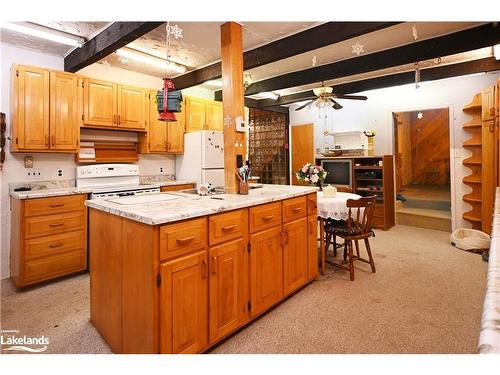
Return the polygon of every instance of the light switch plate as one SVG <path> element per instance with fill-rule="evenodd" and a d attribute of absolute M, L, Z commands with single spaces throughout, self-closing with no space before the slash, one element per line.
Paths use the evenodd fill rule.
<path fill-rule="evenodd" d="M 242 116 L 238 116 L 235 120 L 236 130 L 238 132 L 245 132 L 245 122 Z"/>
<path fill-rule="evenodd" d="M 33 156 L 29 155 L 24 157 L 24 164 L 25 168 L 33 168 L 34 165 Z"/>

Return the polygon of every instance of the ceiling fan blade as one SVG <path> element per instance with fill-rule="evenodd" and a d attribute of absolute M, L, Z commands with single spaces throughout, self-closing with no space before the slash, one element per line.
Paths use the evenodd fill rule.
<path fill-rule="evenodd" d="M 344 107 L 337 102 L 331 98 L 328 99 L 334 104 L 332 106 L 335 110 L 339 110 L 343 108 Z"/>
<path fill-rule="evenodd" d="M 343 99 L 360 100 L 367 100 L 367 98 L 366 96 L 356 95 L 337 95 L 339 96 L 334 96 L 335 98 L 339 99 Z"/>
<path fill-rule="evenodd" d="M 295 109 L 295 111 L 298 111 L 305 108 L 306 107 L 312 104 L 313 101 L 312 100 Z"/>

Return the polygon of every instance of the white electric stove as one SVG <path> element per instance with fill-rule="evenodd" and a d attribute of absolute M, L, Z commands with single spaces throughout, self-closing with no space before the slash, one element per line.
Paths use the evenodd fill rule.
<path fill-rule="evenodd" d="M 76 186 L 89 188 L 92 192 L 89 199 L 107 198 L 142 195 L 161 192 L 159 185 L 140 185 L 139 168 L 136 164 L 99 164 L 97 165 L 90 165 L 77 167 L 76 174 Z"/>

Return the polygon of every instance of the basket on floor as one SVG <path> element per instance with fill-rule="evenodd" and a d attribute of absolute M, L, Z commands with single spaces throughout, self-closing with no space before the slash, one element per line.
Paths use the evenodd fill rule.
<path fill-rule="evenodd" d="M 450 239 L 451 244 L 456 247 L 463 250 L 477 252 L 481 252 L 485 250 L 489 249 L 491 240 L 489 235 L 481 231 L 473 229 L 465 228 L 458 228 L 451 234 Z"/>

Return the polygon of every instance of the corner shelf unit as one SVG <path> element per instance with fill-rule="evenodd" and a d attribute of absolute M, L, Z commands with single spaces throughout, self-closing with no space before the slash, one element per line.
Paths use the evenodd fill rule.
<path fill-rule="evenodd" d="M 395 203 L 393 155 L 383 155 L 385 156 L 353 157 L 353 184 L 352 188 L 354 193 L 363 196 L 370 196 L 374 195 L 377 197 L 373 221 L 373 226 L 385 230 L 387 230 L 395 225 Z"/>
<path fill-rule="evenodd" d="M 463 165 L 472 171 L 470 174 L 463 178 L 463 183 L 470 187 L 473 191 L 463 196 L 463 201 L 469 204 L 473 209 L 464 213 L 463 218 L 472 224 L 472 228 L 482 230 L 482 121 L 481 117 L 482 111 L 482 94 L 478 92 L 470 103 L 463 107 L 463 111 L 472 117 L 469 121 L 463 125 L 463 129 L 471 136 L 463 143 L 463 147 L 472 153 L 469 157 L 463 160 Z"/>

